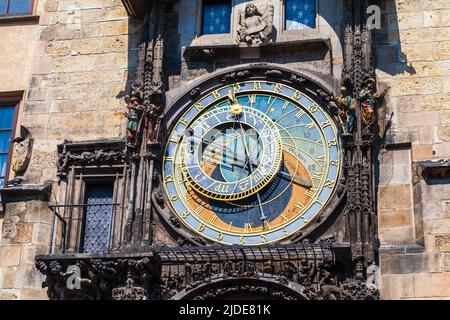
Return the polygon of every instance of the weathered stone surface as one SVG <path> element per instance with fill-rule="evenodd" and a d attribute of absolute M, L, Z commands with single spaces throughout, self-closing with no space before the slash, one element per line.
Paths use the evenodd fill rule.
<path fill-rule="evenodd" d="M 5 244 L 0 246 L 0 267 L 7 266 L 16 266 L 20 264 L 21 246 L 19 245 L 7 245 Z"/>
<path fill-rule="evenodd" d="M 450 252 L 450 234 L 446 234 L 448 235 L 436 235 L 435 240 L 436 241 L 435 246 L 436 250 L 443 252 Z"/>
<path fill-rule="evenodd" d="M 416 254 L 394 255 L 380 255 L 380 266 L 383 274 L 408 274 L 419 273 L 438 272 L 442 272 L 442 262 L 441 255 L 437 253 L 433 253 L 429 254 L 425 253 L 426 254 Z"/>
<path fill-rule="evenodd" d="M 410 208 L 412 205 L 412 197 L 411 188 L 409 184 L 404 184 L 400 185 L 389 185 L 382 188 L 379 192 L 379 208 L 384 209 L 388 209 L 393 210 L 397 209 Z"/>

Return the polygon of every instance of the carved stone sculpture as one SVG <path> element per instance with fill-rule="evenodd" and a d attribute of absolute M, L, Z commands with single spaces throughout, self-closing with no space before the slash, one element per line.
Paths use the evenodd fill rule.
<path fill-rule="evenodd" d="M 15 174 L 14 184 L 20 184 L 21 178 L 25 173 L 28 167 L 31 158 L 34 139 L 33 139 L 31 134 L 25 127 L 21 126 L 20 136 L 16 138 L 12 141 L 14 144 L 14 153 L 12 159 L 12 169 Z"/>
<path fill-rule="evenodd" d="M 237 35 L 236 39 L 238 43 L 258 44 L 270 42 L 273 29 L 273 25 L 274 5 L 267 5 L 267 6 L 262 14 L 255 4 L 250 3 L 246 5 L 244 12 L 240 11 L 238 13 L 238 20 Z"/>

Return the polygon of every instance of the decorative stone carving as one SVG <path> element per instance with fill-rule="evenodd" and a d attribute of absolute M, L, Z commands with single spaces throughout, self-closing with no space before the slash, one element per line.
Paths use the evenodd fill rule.
<path fill-rule="evenodd" d="M 84 165 L 94 165 L 117 164 L 125 162 L 124 152 L 121 148 L 121 144 L 113 142 L 103 142 L 103 147 L 100 142 L 96 146 L 88 143 L 75 143 L 65 140 L 64 143 L 58 146 L 57 175 L 60 179 L 66 176 L 71 165 L 83 166 Z"/>
<path fill-rule="evenodd" d="M 20 184 L 27 169 L 31 159 L 34 140 L 30 132 L 25 127 L 21 126 L 20 131 L 20 136 L 16 138 L 12 141 L 14 144 L 14 152 L 12 158 L 12 169 L 15 174 L 15 178 L 13 182 L 14 186 Z"/>
<path fill-rule="evenodd" d="M 243 11 L 238 11 L 238 22 L 236 39 L 238 43 L 257 44 L 267 43 L 272 41 L 273 26 L 274 6 L 270 4 L 266 6 L 265 10 L 262 13 L 254 3 L 248 3 Z"/>

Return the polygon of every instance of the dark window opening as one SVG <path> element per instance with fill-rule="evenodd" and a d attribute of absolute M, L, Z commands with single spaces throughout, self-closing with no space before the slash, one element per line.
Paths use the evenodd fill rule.
<path fill-rule="evenodd" d="M 114 182 L 92 182 L 86 184 L 85 204 L 86 204 L 83 221 L 82 252 L 85 253 L 107 253 L 109 250 L 109 244 L 111 236 L 111 228 L 114 205 L 113 203 L 114 187 Z"/>
<path fill-rule="evenodd" d="M 223 0 L 206 0 L 203 2 L 202 21 L 202 34 L 206 35 L 209 34 L 223 34 L 230 33 L 231 17 L 231 12 L 232 8 L 231 1 Z"/>

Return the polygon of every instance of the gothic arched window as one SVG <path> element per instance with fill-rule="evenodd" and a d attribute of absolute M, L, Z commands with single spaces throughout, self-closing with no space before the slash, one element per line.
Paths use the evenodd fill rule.
<path fill-rule="evenodd" d="M 209 34 L 223 34 L 230 33 L 231 15 L 231 0 L 205 0 L 203 3 L 202 34 L 206 35 Z"/>
<path fill-rule="evenodd" d="M 295 30 L 314 29 L 316 26 L 316 15 L 317 11 L 316 6 L 316 0 L 285 0 L 285 30 Z"/>

